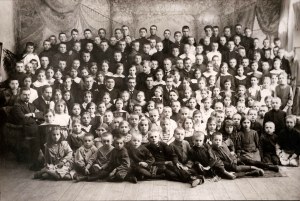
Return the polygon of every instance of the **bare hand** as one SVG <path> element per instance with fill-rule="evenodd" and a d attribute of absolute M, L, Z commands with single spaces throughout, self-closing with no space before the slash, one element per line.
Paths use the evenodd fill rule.
<path fill-rule="evenodd" d="M 140 162 L 139 165 L 143 167 L 148 167 L 148 164 L 145 162 Z"/>

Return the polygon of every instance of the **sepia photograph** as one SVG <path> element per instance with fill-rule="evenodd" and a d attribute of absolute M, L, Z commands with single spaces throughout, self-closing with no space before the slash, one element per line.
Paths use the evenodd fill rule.
<path fill-rule="evenodd" d="M 300 170 L 299 166 L 300 144 L 300 0 L 0 0 L 0 201 L 76 201 L 119 200 L 300 200 Z"/>

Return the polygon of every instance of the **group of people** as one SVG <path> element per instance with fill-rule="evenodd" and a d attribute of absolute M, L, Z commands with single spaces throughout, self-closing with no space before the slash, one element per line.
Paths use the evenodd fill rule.
<path fill-rule="evenodd" d="M 9 75 L 9 79 L 1 84 L 2 88 L 0 96 L 1 141 L 5 150 L 14 152 L 18 161 L 24 159 L 24 145 L 32 162 L 30 169 L 35 171 L 34 179 L 73 179 L 77 181 L 95 181 L 101 179 L 112 181 L 129 181 L 135 183 L 139 180 L 152 179 L 165 179 L 189 183 L 194 187 L 203 183 L 206 177 L 230 179 L 247 176 L 264 176 L 264 170 L 279 171 L 278 165 L 299 166 L 300 142 L 300 134 L 296 126 L 297 118 L 292 114 L 293 100 L 293 88 L 288 83 L 295 78 L 292 73 L 290 61 L 285 58 L 285 52 L 278 37 L 272 42 L 267 38 L 262 41 L 252 37 L 251 29 L 237 24 L 232 32 L 231 27 L 224 27 L 222 34 L 218 26 L 205 25 L 205 36 L 198 41 L 191 34 L 189 26 L 183 26 L 181 31 L 174 32 L 174 43 L 171 39 L 171 30 L 165 29 L 162 40 L 157 34 L 157 25 L 150 26 L 150 36 L 144 27 L 139 29 L 139 38 L 135 39 L 131 36 L 128 25 L 115 29 L 113 37 L 107 38 L 105 29 L 100 28 L 97 35 L 89 29 L 84 30 L 84 38 L 80 39 L 78 29 L 72 29 L 69 42 L 66 33 L 59 33 L 58 38 L 54 35 L 43 41 L 43 49 L 38 55 L 35 51 L 35 43 L 27 42 L 22 61 L 16 61 L 14 74 Z"/>

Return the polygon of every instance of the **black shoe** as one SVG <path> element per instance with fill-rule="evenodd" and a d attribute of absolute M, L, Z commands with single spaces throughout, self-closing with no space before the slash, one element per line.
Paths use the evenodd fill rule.
<path fill-rule="evenodd" d="M 131 176 L 130 178 L 129 176 L 129 180 L 128 178 L 129 182 L 136 184 L 137 182 L 138 184 L 137 179 L 135 176 Z"/>
<path fill-rule="evenodd" d="M 275 172 L 279 172 L 279 167 L 275 165 L 269 165 L 268 169 L 274 171 Z"/>
<path fill-rule="evenodd" d="M 87 178 L 88 177 L 84 176 L 77 175 L 75 178 L 75 182 L 77 183 L 81 181 L 87 180 Z"/>
<path fill-rule="evenodd" d="M 197 177 L 200 181 L 199 185 L 203 184 L 205 181 L 205 179 L 203 175 L 198 175 Z"/>
<path fill-rule="evenodd" d="M 154 175 L 153 174 L 152 179 L 164 179 L 165 178 L 165 174 L 163 173 L 158 175 Z"/>

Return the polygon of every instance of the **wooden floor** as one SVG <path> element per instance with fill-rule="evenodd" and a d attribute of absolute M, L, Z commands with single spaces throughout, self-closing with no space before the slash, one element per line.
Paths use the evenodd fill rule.
<path fill-rule="evenodd" d="M 26 165 L 4 160 L 0 160 L 0 201 L 23 201 L 28 200 L 32 201 L 55 200 L 201 200 L 259 200 L 263 199 L 276 200 L 300 200 L 300 168 L 292 168 L 280 167 L 287 170 L 288 177 L 260 178 L 249 178 L 237 179 L 233 181 L 226 180 L 222 180 L 218 182 L 207 182 L 202 185 L 192 189 L 189 184 L 161 180 L 155 181 L 145 181 L 137 184 L 133 184 L 126 182 L 121 183 L 101 182 L 95 182 L 91 183 L 87 182 L 75 183 L 71 181 L 43 181 L 31 179 L 34 172 L 28 171 Z"/>

